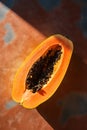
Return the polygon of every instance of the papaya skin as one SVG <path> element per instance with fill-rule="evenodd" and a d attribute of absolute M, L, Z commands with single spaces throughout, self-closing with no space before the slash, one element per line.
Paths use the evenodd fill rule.
<path fill-rule="evenodd" d="M 67 70 L 68 66 L 70 62 L 71 57 L 73 50 L 73 45 L 72 41 L 63 36 L 59 34 L 57 34 L 52 36 L 51 36 L 44 41 L 38 46 L 36 48 L 25 60 L 18 70 L 14 78 L 12 92 L 12 96 L 13 100 L 19 103 L 24 107 L 30 109 L 36 108 L 38 106 L 50 98 L 55 92 L 59 86 L 62 81 Z M 35 62 L 36 61 L 45 53 L 45 51 L 49 49 L 49 47 L 54 46 L 52 45 L 57 45 L 57 44 L 61 46 L 62 48 L 62 54 L 60 60 L 58 62 L 55 66 L 54 71 L 52 77 L 49 82 L 42 87 L 38 92 L 34 93 L 33 93 L 28 89 L 26 89 L 25 83 L 27 75 L 29 71 L 29 70 Z"/>

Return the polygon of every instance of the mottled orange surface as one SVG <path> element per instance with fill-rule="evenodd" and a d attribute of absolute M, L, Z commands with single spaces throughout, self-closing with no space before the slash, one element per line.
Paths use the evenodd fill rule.
<path fill-rule="evenodd" d="M 30 0 L 29 2 L 26 0 L 21 0 L 21 2 L 17 1 L 15 5 L 10 9 L 7 5 L 3 4 L 3 0 L 0 3 L 0 7 L 1 11 L 5 10 L 2 16 L 0 14 L 0 130 L 39 130 L 54 130 L 52 129 L 59 130 L 86 130 L 87 128 L 87 71 L 87 38 L 84 33 L 80 26 L 81 15 L 81 11 L 82 5 L 74 1 L 62 0 L 61 3 L 51 10 L 47 12 L 38 2 Z M 74 51 L 69 68 L 64 79 L 59 88 L 52 98 L 38 107 L 37 109 L 29 110 L 24 108 L 18 104 L 13 101 L 11 97 L 12 82 L 16 71 L 21 64 L 24 60 L 27 55 L 41 42 L 47 37 L 54 33 L 59 33 L 66 36 L 74 42 Z"/>

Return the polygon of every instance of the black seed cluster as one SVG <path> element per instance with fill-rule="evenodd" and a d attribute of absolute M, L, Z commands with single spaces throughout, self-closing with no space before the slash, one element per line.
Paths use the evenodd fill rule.
<path fill-rule="evenodd" d="M 42 86 L 46 84 L 49 80 L 50 79 L 53 72 L 54 66 L 56 63 L 60 58 L 62 53 L 61 50 L 61 46 L 58 45 L 58 47 L 49 49 L 47 53 L 45 53 L 47 54 L 43 56 L 38 59 L 32 66 L 28 73 L 26 80 L 26 88 L 29 89 L 34 93 L 38 91 L 42 88 Z"/>

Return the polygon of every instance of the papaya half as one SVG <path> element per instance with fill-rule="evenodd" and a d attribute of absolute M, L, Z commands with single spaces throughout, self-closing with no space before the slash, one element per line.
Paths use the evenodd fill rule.
<path fill-rule="evenodd" d="M 59 34 L 58 34 L 51 36 L 44 41 L 36 47 L 36 48 L 25 60 L 18 70 L 15 76 L 13 81 L 12 96 L 13 100 L 14 100 L 22 105 L 23 107 L 28 108 L 30 109 L 35 108 L 50 98 L 55 92 L 59 86 L 61 82 L 62 81 L 68 67 L 71 57 L 73 50 L 73 45 L 72 41 L 71 41 L 65 37 Z"/>

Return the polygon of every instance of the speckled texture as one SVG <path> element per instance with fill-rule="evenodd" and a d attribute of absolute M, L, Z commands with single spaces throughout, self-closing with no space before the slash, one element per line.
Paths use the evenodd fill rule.
<path fill-rule="evenodd" d="M 57 4 L 55 0 L 53 5 L 52 3 L 53 1 L 44 4 L 39 1 L 25 0 L 21 0 L 21 2 L 17 0 L 1 0 L 0 3 L 0 130 L 40 130 L 54 130 L 52 129 L 59 130 L 87 130 L 87 15 L 87 0 L 58 0 Z M 32 110 L 28 110 L 17 104 L 12 101 L 11 94 L 12 82 L 16 71 L 21 64 L 29 53 L 42 41 L 47 37 L 54 33 L 59 33 L 64 35 L 71 39 L 74 43 L 74 52 L 72 57 L 71 62 L 65 77 L 59 88 L 52 98 L 38 107 L 37 109 Z"/>
<path fill-rule="evenodd" d="M 61 46 L 57 45 L 59 46 L 54 47 L 56 48 L 51 47 L 51 48 L 47 50 L 48 51 L 44 53 L 46 54 L 44 54 L 36 61 L 34 63 L 30 69 L 27 75 L 25 85 L 26 83 L 26 88 L 30 90 L 34 93 L 40 90 L 44 85 L 48 84 L 49 81 L 52 76 L 54 69 L 54 65 L 55 67 L 56 61 L 57 63 L 59 59 L 60 61 L 61 53 L 62 55 Z"/>

